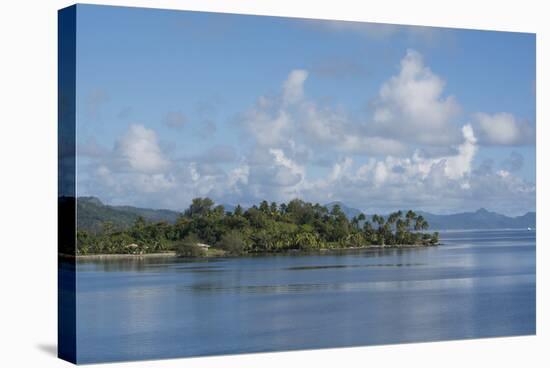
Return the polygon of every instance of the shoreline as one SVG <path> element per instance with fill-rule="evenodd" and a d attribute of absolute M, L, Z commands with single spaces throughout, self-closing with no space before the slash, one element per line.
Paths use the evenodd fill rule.
<path fill-rule="evenodd" d="M 387 250 L 402 249 L 425 248 L 433 247 L 441 245 L 441 243 L 432 245 L 420 244 L 392 245 L 385 246 L 381 245 L 373 245 L 361 247 L 334 248 L 328 249 L 320 249 L 308 251 L 300 250 L 289 250 L 282 252 L 269 252 L 249 253 L 241 255 L 232 255 L 226 254 L 222 255 L 218 254 L 202 257 L 179 257 L 181 258 L 212 258 L 229 257 L 233 258 L 240 257 L 244 257 L 272 255 L 305 255 L 342 252 L 361 250 Z M 59 257 L 64 258 L 75 258 L 81 260 L 99 260 L 122 259 L 162 258 L 173 257 L 178 257 L 175 251 L 170 252 L 139 254 L 97 254 L 81 255 L 59 254 Z"/>
<path fill-rule="evenodd" d="M 136 254 L 99 254 L 77 255 L 58 253 L 59 257 L 64 258 L 89 259 L 105 260 L 110 259 L 129 259 L 152 258 L 177 257 L 175 250 L 170 252 L 158 253 Z"/>

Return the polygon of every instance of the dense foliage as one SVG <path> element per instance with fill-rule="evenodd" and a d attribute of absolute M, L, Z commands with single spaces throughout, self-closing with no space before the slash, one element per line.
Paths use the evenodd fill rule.
<path fill-rule="evenodd" d="M 387 218 L 375 214 L 369 218 L 362 213 L 349 220 L 338 205 L 334 205 L 330 210 L 318 204 L 308 203 L 298 199 L 282 204 L 263 202 L 246 210 L 238 205 L 233 212 L 226 212 L 223 206 L 216 206 L 210 198 L 195 198 L 189 207 L 174 224 L 163 222 L 148 222 L 139 217 L 129 229 L 118 230 L 109 222 L 103 223 L 102 230 L 95 234 L 80 229 L 77 233 L 77 246 L 79 254 L 117 253 L 150 253 L 176 250 L 181 256 L 200 256 L 206 253 L 206 249 L 199 249 L 197 243 L 209 244 L 214 249 L 220 249 L 229 254 L 272 252 L 375 246 L 416 245 L 433 245 L 438 243 L 438 233 L 423 233 L 429 228 L 426 220 L 412 211 L 391 213 Z"/>

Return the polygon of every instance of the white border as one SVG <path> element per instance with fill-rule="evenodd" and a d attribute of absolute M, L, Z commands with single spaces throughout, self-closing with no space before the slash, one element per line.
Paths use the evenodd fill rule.
<path fill-rule="evenodd" d="M 0 366 L 59 367 L 69 365 L 53 356 L 56 341 L 56 239 L 57 151 L 56 124 L 57 10 L 73 3 L 59 0 L 13 1 L 0 2 L 0 84 L 2 100 L 0 115 L 1 200 L 0 265 Z M 195 0 L 123 1 L 95 1 L 102 4 L 288 16 L 328 19 L 356 20 L 423 25 L 530 32 L 537 33 L 537 249 L 537 337 L 506 338 L 279 353 L 113 364 L 109 367 L 172 367 L 184 365 L 188 367 L 257 367 L 305 366 L 332 367 L 338 365 L 353 367 L 375 366 L 438 367 L 492 366 L 505 367 L 543 367 L 548 359 L 549 335 L 547 271 L 541 265 L 550 263 L 545 248 L 549 239 L 546 229 L 549 181 L 543 167 L 548 148 L 544 143 L 549 136 L 547 127 L 548 107 L 542 104 L 550 100 L 547 90 L 549 57 L 550 32 L 544 2 L 528 0 L 509 2 L 410 0 L 355 1 L 341 0 L 328 2 L 299 0 Z"/>

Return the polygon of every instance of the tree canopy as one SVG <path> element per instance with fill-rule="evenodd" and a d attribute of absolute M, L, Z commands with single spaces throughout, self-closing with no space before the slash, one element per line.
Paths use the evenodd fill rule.
<path fill-rule="evenodd" d="M 280 252 L 291 250 L 311 250 L 377 246 L 422 245 L 434 245 L 439 242 L 438 233 L 424 233 L 430 226 L 423 217 L 410 210 L 403 215 L 402 211 L 394 212 L 385 217 L 375 214 L 369 217 L 362 213 L 349 220 L 338 205 L 334 205 L 330 211 L 324 206 L 296 199 L 280 204 L 264 201 L 245 210 L 242 206 L 237 205 L 234 211 L 228 211 L 208 198 L 195 198 L 187 210 L 183 212 L 174 224 L 163 222 L 148 222 L 139 217 L 130 229 L 116 231 L 109 222 L 103 223 L 101 232 L 94 234 L 81 230 L 77 232 L 77 254 L 119 253 L 150 253 L 176 250 L 181 256 L 200 256 L 205 254 L 205 250 L 196 248 L 196 244 L 203 243 L 232 255 L 249 253 Z"/>

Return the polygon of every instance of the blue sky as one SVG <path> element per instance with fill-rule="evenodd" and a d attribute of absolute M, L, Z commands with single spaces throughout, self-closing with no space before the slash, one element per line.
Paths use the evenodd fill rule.
<path fill-rule="evenodd" d="M 77 12 L 77 109 L 78 195 L 95 195 L 107 202 L 159 208 L 186 209 L 192 197 L 209 196 L 221 203 L 250 205 L 264 199 L 281 202 L 297 197 L 322 203 L 338 200 L 369 213 L 409 208 L 445 213 L 484 208 L 515 215 L 535 208 L 535 36 L 531 34 L 480 31 L 176 11 L 79 5 Z"/>

